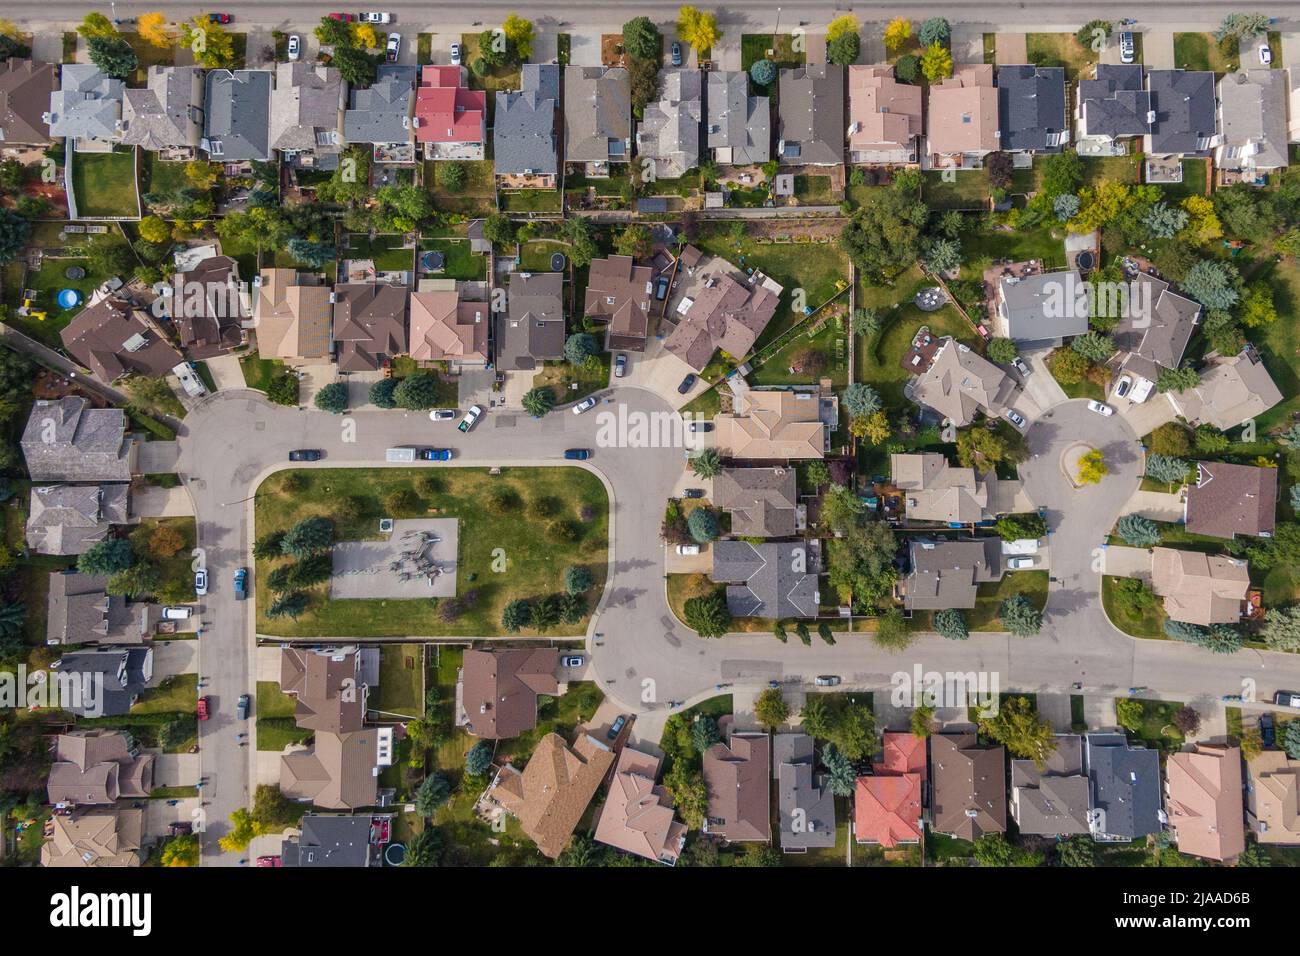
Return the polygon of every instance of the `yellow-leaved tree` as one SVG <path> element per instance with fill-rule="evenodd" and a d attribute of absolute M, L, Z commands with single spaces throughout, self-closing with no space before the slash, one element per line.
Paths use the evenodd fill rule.
<path fill-rule="evenodd" d="M 689 5 L 680 7 L 677 25 L 677 36 L 698 51 L 709 50 L 717 43 L 721 36 L 715 13 L 701 11 Z"/>
<path fill-rule="evenodd" d="M 141 38 L 151 45 L 160 49 L 168 49 L 176 44 L 178 35 L 171 27 L 164 14 L 160 12 L 148 12 L 140 15 L 137 21 L 137 30 Z"/>
<path fill-rule="evenodd" d="M 352 27 L 353 38 L 356 45 L 366 49 L 376 49 L 379 45 L 379 40 L 376 32 L 373 26 L 369 24 L 355 23 Z"/>
<path fill-rule="evenodd" d="M 531 57 L 534 39 L 534 27 L 532 22 L 511 12 L 502 23 L 502 30 L 507 40 L 514 47 L 519 62 L 527 61 Z"/>
<path fill-rule="evenodd" d="M 912 23 L 905 17 L 897 17 L 888 24 L 884 33 L 884 42 L 888 52 L 897 52 L 910 37 L 912 30 Z"/>
<path fill-rule="evenodd" d="M 934 83 L 951 76 L 953 72 L 953 60 L 950 51 L 942 44 L 936 41 L 926 48 L 921 57 L 921 69 L 927 80 Z"/>
<path fill-rule="evenodd" d="M 851 33 L 855 34 L 859 32 L 860 26 L 858 18 L 852 14 L 844 14 L 832 20 L 827 27 L 827 43 L 832 42 L 841 37 Z"/>

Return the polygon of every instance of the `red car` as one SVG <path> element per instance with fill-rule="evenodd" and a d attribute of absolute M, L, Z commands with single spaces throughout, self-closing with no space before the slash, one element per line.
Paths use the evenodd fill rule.
<path fill-rule="evenodd" d="M 229 24 L 232 20 L 232 15 L 224 13 L 209 13 L 209 22 L 216 24 Z"/>
<path fill-rule="evenodd" d="M 208 720 L 210 715 L 209 710 L 209 699 L 206 695 L 197 699 L 197 718 L 201 721 Z"/>
<path fill-rule="evenodd" d="M 329 13 L 329 18 L 344 22 L 352 22 L 354 18 L 353 14 L 339 12 Z"/>
<path fill-rule="evenodd" d="M 282 861 L 280 856 L 259 856 L 256 860 L 256 867 L 281 867 Z"/>

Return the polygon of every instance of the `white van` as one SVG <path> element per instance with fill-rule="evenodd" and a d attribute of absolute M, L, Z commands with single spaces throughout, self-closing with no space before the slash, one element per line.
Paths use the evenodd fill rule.
<path fill-rule="evenodd" d="M 162 611 L 162 615 L 164 619 L 177 620 L 187 620 L 192 616 L 193 610 L 190 606 L 165 606 Z"/>

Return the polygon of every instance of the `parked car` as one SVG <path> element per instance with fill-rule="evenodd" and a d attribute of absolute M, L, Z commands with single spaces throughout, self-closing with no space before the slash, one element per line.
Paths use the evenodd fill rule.
<path fill-rule="evenodd" d="M 426 461 L 448 461 L 452 459 L 453 453 L 451 449 L 443 448 L 421 448 L 419 458 Z"/>
<path fill-rule="evenodd" d="M 597 398 L 594 396 L 589 396 L 573 406 L 572 410 L 575 415 L 579 415 L 592 408 L 597 404 Z"/>
<path fill-rule="evenodd" d="M 205 596 L 208 592 L 208 577 L 206 569 L 200 569 L 195 572 L 194 579 L 194 585 L 195 593 L 200 596 Z"/>
<path fill-rule="evenodd" d="M 562 658 L 562 666 L 570 668 L 575 668 L 582 667 L 585 659 L 582 655 L 570 655 Z"/>
<path fill-rule="evenodd" d="M 567 460 L 574 460 L 583 461 L 588 460 L 591 456 L 591 451 L 588 449 L 575 448 L 571 449 L 566 449 L 563 457 Z"/>
<path fill-rule="evenodd" d="M 455 409 L 433 409 L 429 415 L 431 421 L 443 421 L 455 419 L 457 413 Z"/>
<path fill-rule="evenodd" d="M 318 461 L 324 456 L 320 449 L 298 449 L 290 451 L 289 456 L 289 461 L 294 462 L 303 462 Z"/>
<path fill-rule="evenodd" d="M 678 544 L 676 547 L 676 553 L 681 556 L 694 556 L 701 554 L 701 547 L 697 544 Z"/>
<path fill-rule="evenodd" d="M 279 856 L 264 855 L 256 858 L 256 867 L 273 867 L 277 868 L 282 866 L 282 858 Z"/>
<path fill-rule="evenodd" d="M 329 13 L 329 18 L 343 22 L 353 22 L 355 18 L 352 14 L 340 12 Z"/>
<path fill-rule="evenodd" d="M 1015 570 L 1030 568 L 1034 566 L 1034 558 L 1030 556 L 1015 556 L 1008 559 L 1007 564 L 1008 568 Z"/>
<path fill-rule="evenodd" d="M 615 378 L 619 378 L 624 376 L 627 364 L 627 356 L 623 353 L 619 353 L 615 356 L 614 369 Z"/>
<path fill-rule="evenodd" d="M 1011 361 L 1013 365 L 1023 378 L 1030 375 L 1032 370 L 1030 366 L 1018 355 Z"/>
<path fill-rule="evenodd" d="M 1276 705 L 1296 708 L 1300 708 L 1300 693 L 1285 691 L 1277 691 L 1274 696 L 1274 702 Z"/>
<path fill-rule="evenodd" d="M 364 23 L 379 24 L 387 24 L 392 22 L 391 14 L 387 12 L 363 12 L 358 15 L 359 20 Z"/>
<path fill-rule="evenodd" d="M 462 62 L 462 45 L 458 42 L 453 42 L 450 47 L 450 63 L 454 66 L 460 66 Z"/>
<path fill-rule="evenodd" d="M 1154 387 L 1154 383 L 1147 378 L 1141 378 L 1128 396 L 1130 401 L 1134 404 L 1141 404 L 1149 397 Z"/>
<path fill-rule="evenodd" d="M 190 606 L 165 606 L 162 611 L 162 617 L 166 620 L 187 620 L 193 615 L 193 610 Z"/>
<path fill-rule="evenodd" d="M 1131 376 L 1125 375 L 1118 380 L 1115 390 L 1115 395 L 1121 398 L 1125 397 L 1130 391 L 1132 384 Z"/>
<path fill-rule="evenodd" d="M 287 46 L 287 56 L 289 61 L 293 62 L 299 60 L 301 53 L 301 44 L 300 37 L 296 34 L 292 34 L 288 37 Z"/>
<path fill-rule="evenodd" d="M 1135 42 L 1133 32 L 1125 31 L 1119 34 L 1119 40 L 1120 58 L 1122 64 L 1132 64 L 1135 60 Z"/>
<path fill-rule="evenodd" d="M 1103 416 L 1112 416 L 1115 410 L 1110 406 L 1095 400 L 1089 400 L 1087 406 L 1089 410 L 1094 412 Z"/>
<path fill-rule="evenodd" d="M 247 597 L 248 568 L 242 567 L 236 570 L 234 578 L 234 583 L 235 597 L 237 601 L 244 601 Z"/>
<path fill-rule="evenodd" d="M 237 708 L 237 719 L 244 720 L 248 719 L 251 699 L 249 694 L 244 694 L 239 697 Z"/>
<path fill-rule="evenodd" d="M 1259 48 L 1258 56 L 1260 64 L 1264 66 L 1269 66 L 1272 62 L 1272 53 L 1271 48 L 1268 43 L 1264 43 Z"/>
<path fill-rule="evenodd" d="M 223 25 L 231 23 L 233 19 L 232 14 L 222 13 L 209 13 L 208 18 L 210 23 Z"/>
<path fill-rule="evenodd" d="M 682 48 L 680 42 L 674 41 L 671 46 L 671 62 L 673 67 L 681 67 L 683 61 Z"/>
<path fill-rule="evenodd" d="M 626 725 L 627 719 L 626 715 L 621 715 L 616 718 L 607 734 L 607 738 L 611 740 L 616 739 L 623 728 Z"/>
<path fill-rule="evenodd" d="M 1258 723 L 1262 745 L 1267 748 L 1274 746 L 1275 740 L 1275 722 L 1272 713 L 1266 713 L 1259 716 Z"/>
<path fill-rule="evenodd" d="M 695 384 L 696 376 L 694 373 L 688 373 L 679 385 L 677 391 L 681 394 L 687 394 Z"/>
<path fill-rule="evenodd" d="M 706 495 L 704 489 L 700 488 L 688 488 L 684 490 L 684 497 L 688 499 L 697 499 L 702 498 Z"/>
<path fill-rule="evenodd" d="M 656 300 L 661 301 L 665 299 L 669 289 L 669 277 L 666 273 L 659 276 L 656 286 L 655 296 Z"/>
<path fill-rule="evenodd" d="M 388 63 L 396 63 L 399 57 L 401 48 L 401 34 L 396 32 L 391 32 L 388 36 L 386 48 L 386 58 Z"/>
<path fill-rule="evenodd" d="M 1004 413 L 1007 419 L 1018 428 L 1024 428 L 1026 423 L 1025 418 L 1013 409 L 1009 409 Z"/>
<path fill-rule="evenodd" d="M 209 720 L 210 714 L 210 698 L 206 696 L 198 698 L 196 709 L 197 719 L 201 721 Z"/>
<path fill-rule="evenodd" d="M 713 431 L 714 426 L 711 421 L 702 421 L 692 420 L 688 425 L 688 431 L 694 433 L 707 433 Z"/>
<path fill-rule="evenodd" d="M 466 413 L 458 425 L 458 430 L 465 433 L 469 432 L 482 414 L 482 409 L 480 405 L 474 404 Z"/>
<path fill-rule="evenodd" d="M 815 678 L 815 685 L 825 687 L 835 686 L 841 684 L 841 678 L 836 675 L 820 675 Z"/>

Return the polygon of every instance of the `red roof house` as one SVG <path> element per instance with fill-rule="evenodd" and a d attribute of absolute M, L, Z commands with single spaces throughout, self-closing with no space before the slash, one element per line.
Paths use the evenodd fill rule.
<path fill-rule="evenodd" d="M 858 843 L 876 844 L 888 849 L 903 843 L 918 843 L 921 837 L 922 787 L 926 773 L 926 740 L 909 733 L 885 732 L 881 762 L 873 765 L 874 776 L 858 777 L 855 795 L 855 837 Z"/>
<path fill-rule="evenodd" d="M 423 67 L 415 105 L 416 142 L 424 144 L 425 158 L 433 160 L 482 160 L 485 154 L 486 124 L 486 92 L 479 90 L 471 90 L 465 84 L 464 73 L 462 67 L 430 65 Z"/>

